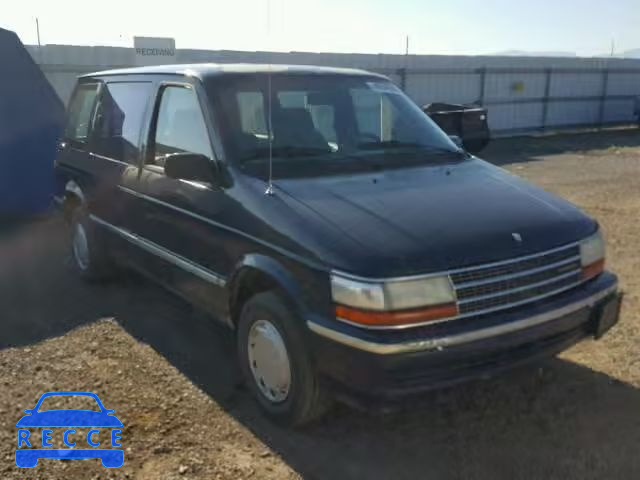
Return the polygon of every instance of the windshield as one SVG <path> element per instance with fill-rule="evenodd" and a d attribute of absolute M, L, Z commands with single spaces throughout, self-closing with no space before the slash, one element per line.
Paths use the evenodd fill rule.
<path fill-rule="evenodd" d="M 249 173 L 261 176 L 266 175 L 270 147 L 272 152 L 274 177 L 331 174 L 363 169 L 396 167 L 414 164 L 458 160 L 462 158 L 460 150 L 399 88 L 389 81 L 376 77 L 336 75 L 286 75 L 273 73 L 270 78 L 265 74 L 229 77 L 213 81 L 209 86 L 227 150 L 235 163 Z M 269 105 L 271 109 L 271 129 L 269 125 Z"/>
<path fill-rule="evenodd" d="M 66 409 L 72 409 L 94 411 L 101 411 L 99 405 L 93 397 L 81 395 L 55 395 L 44 398 L 37 412 Z"/>

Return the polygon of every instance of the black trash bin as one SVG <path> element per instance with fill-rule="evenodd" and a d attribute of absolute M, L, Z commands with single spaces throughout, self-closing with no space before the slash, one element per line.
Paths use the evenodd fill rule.
<path fill-rule="evenodd" d="M 2 71 L 0 78 L 0 216 L 28 216 L 45 212 L 51 204 L 54 190 L 54 165 L 57 139 L 63 126 L 65 113 L 63 104 L 42 72 L 23 45 L 15 33 L 0 28 L 0 67 Z"/>
<path fill-rule="evenodd" d="M 449 135 L 457 135 L 462 141 L 463 145 L 466 150 L 472 153 L 478 153 L 490 142 L 490 134 L 487 117 L 487 109 L 476 105 L 468 105 L 441 103 L 432 103 L 422 107 L 422 110 L 444 130 Z"/>

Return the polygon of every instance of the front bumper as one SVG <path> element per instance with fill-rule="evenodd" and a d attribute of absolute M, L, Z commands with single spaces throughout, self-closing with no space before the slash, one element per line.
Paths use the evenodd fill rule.
<path fill-rule="evenodd" d="M 616 275 L 607 272 L 571 291 L 522 307 L 481 317 L 459 319 L 430 326 L 391 330 L 368 330 L 337 321 L 312 318 L 307 323 L 311 331 L 317 334 L 311 337 L 320 373 L 337 387 L 368 396 L 392 398 L 457 383 L 474 378 L 490 376 L 510 368 L 559 353 L 588 336 L 600 336 L 618 320 L 618 311 L 606 313 L 610 318 L 604 330 L 599 324 L 603 306 L 619 296 Z"/>

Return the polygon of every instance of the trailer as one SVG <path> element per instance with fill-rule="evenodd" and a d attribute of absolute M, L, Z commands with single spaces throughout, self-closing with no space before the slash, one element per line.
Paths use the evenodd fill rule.
<path fill-rule="evenodd" d="M 57 141 L 64 124 L 64 105 L 38 66 L 14 32 L 0 28 L 0 65 L 3 73 L 0 77 L 0 216 L 26 216 L 44 213 L 51 205 L 55 189 L 54 168 Z"/>
<path fill-rule="evenodd" d="M 478 153 L 487 146 L 490 140 L 490 132 L 488 124 L 488 113 L 487 109 L 476 105 L 467 105 L 443 103 L 434 103 L 423 106 L 422 110 L 448 134 L 456 136 L 460 138 L 465 149 L 474 154 Z"/>

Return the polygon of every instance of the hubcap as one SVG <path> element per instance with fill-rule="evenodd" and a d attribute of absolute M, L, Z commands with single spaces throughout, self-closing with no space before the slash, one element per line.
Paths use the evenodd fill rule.
<path fill-rule="evenodd" d="M 79 223 L 77 223 L 74 229 L 72 243 L 72 249 L 74 258 L 78 266 L 82 270 L 86 270 L 89 265 L 89 247 L 86 232 L 83 226 Z"/>
<path fill-rule="evenodd" d="M 267 399 L 273 402 L 282 402 L 287 398 L 291 383 L 291 374 L 290 363 L 285 344 L 282 337 L 276 327 L 270 322 L 266 320 L 258 320 L 251 327 L 248 340 L 248 353 L 250 368 L 258 388 Z"/>

